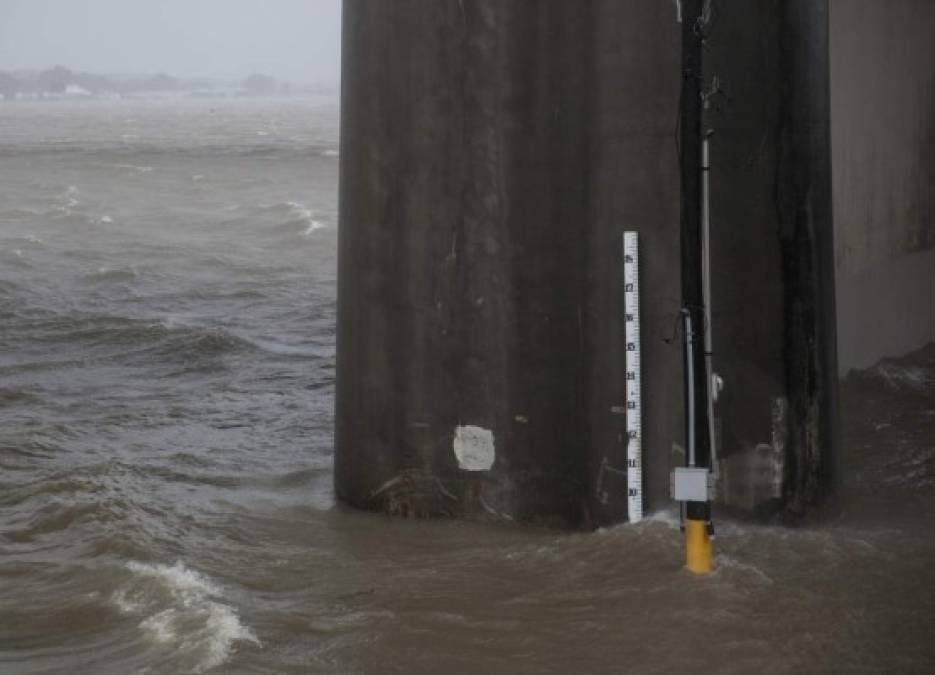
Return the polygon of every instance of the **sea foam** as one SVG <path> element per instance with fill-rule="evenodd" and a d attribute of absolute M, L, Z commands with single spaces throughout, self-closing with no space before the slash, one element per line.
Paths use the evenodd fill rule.
<path fill-rule="evenodd" d="M 304 204 L 300 202 L 294 202 L 290 201 L 285 203 L 289 210 L 288 216 L 290 220 L 306 224 L 306 228 L 303 232 L 304 235 L 309 235 L 316 231 L 324 228 L 325 224 L 314 218 L 313 211 Z"/>
<path fill-rule="evenodd" d="M 147 637 L 155 643 L 169 645 L 181 657 L 192 662 L 191 669 L 195 672 L 203 672 L 224 664 L 231 656 L 235 642 L 241 641 L 259 645 L 259 641 L 250 628 L 242 623 L 236 610 L 223 601 L 223 590 L 204 575 L 186 566 L 180 561 L 173 565 L 132 562 L 126 565 L 134 576 L 130 583 L 118 589 L 111 597 L 111 602 L 122 614 L 143 616 L 138 625 Z"/>

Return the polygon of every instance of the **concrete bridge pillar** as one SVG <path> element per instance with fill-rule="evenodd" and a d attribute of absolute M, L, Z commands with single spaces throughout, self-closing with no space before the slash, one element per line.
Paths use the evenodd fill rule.
<path fill-rule="evenodd" d="M 682 40 L 675 4 L 656 0 L 539 2 L 534 0 L 345 0 L 339 255 L 338 365 L 335 477 L 338 498 L 360 508 L 413 516 L 480 517 L 591 527 L 627 519 L 624 342 L 621 235 L 635 229 L 641 237 L 645 503 L 649 509 L 667 504 L 669 468 L 684 461 L 672 448 L 682 445 L 682 349 L 675 331 L 682 304 L 678 130 Z M 827 28 L 824 2 L 737 2 L 722 9 L 723 44 L 711 35 L 712 63 L 750 88 L 736 132 L 725 132 L 724 167 L 713 203 L 717 233 L 714 326 L 724 332 L 716 364 L 727 376 L 733 408 L 722 408 L 725 457 L 762 452 L 762 443 L 780 454 L 778 506 L 808 504 L 825 488 L 831 450 L 833 330 L 823 319 L 834 290 L 826 284 L 831 222 L 827 158 Z M 734 10 L 738 32 L 751 20 L 768 36 L 742 35 L 743 53 L 730 65 Z M 762 73 L 728 72 L 750 55 L 766 65 Z M 744 177 L 742 165 L 752 155 L 752 175 Z M 768 101 L 778 108 L 758 119 Z"/>

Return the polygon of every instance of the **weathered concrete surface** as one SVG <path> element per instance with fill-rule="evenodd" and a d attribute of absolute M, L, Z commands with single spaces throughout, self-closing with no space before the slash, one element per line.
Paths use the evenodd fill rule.
<path fill-rule="evenodd" d="M 730 479 L 722 483 L 721 501 L 745 510 L 781 509 L 788 515 L 798 515 L 831 489 L 835 459 L 836 382 L 829 111 L 828 12 L 827 0 L 719 0 L 717 18 L 708 31 L 705 71 L 709 85 L 718 75 L 724 94 L 712 97 L 706 123 L 712 130 L 712 281 L 715 366 L 727 385 L 718 405 L 723 468 Z M 783 473 L 781 496 L 766 504 L 754 504 L 750 494 L 775 495 L 776 476 L 764 473 L 755 487 L 735 478 L 763 473 L 758 467 L 775 464 Z M 764 448 L 773 448 L 765 456 L 782 456 L 782 463 L 763 462 Z"/>
<path fill-rule="evenodd" d="M 681 44 L 674 4 L 655 0 L 568 2 L 477 0 L 345 0 L 335 482 L 338 498 L 362 508 L 412 515 L 482 516 L 593 526 L 626 518 L 624 333 L 622 320 L 621 233 L 630 228 L 641 232 L 646 507 L 665 504 L 672 443 L 683 441 L 681 345 L 675 330 L 681 302 L 678 153 Z M 713 114 L 713 222 L 716 365 L 729 386 L 718 409 L 732 477 L 767 465 L 780 467 L 742 497 L 748 510 L 764 495 L 790 513 L 801 513 L 829 489 L 833 474 L 836 364 L 829 123 L 827 0 L 723 0 L 706 52 L 731 97 L 724 119 Z M 772 458 L 746 466 L 744 457 Z"/>
<path fill-rule="evenodd" d="M 870 366 L 884 356 L 897 356 L 914 350 L 935 339 L 935 308 L 931 296 L 935 285 L 935 42 L 935 4 L 929 0 L 831 0 L 831 48 L 834 192 L 840 371 Z"/>
<path fill-rule="evenodd" d="M 626 485 L 621 475 L 600 467 L 625 468 L 621 233 L 630 228 L 642 234 L 644 378 L 647 506 L 665 501 L 672 440 L 681 438 L 681 352 L 677 341 L 669 343 L 679 306 L 678 171 L 675 137 L 679 88 L 679 33 L 674 4 L 655 0 L 574 2 L 475 0 L 345 0 L 335 482 L 339 498 L 358 507 L 412 515 L 487 516 L 591 526 L 626 518 Z M 459 425 L 492 432 L 495 458 L 490 471 L 466 471 L 452 448 Z"/>
<path fill-rule="evenodd" d="M 712 297 L 715 370 L 723 377 L 726 385 L 718 404 L 723 456 L 752 452 L 759 444 L 771 443 L 773 401 L 785 399 L 782 260 L 776 192 L 779 149 L 777 141 L 781 124 L 780 52 L 780 5 L 778 1 L 752 3 L 745 0 L 718 2 L 721 12 L 707 42 L 706 72 L 709 85 L 715 75 L 721 80 L 724 96 L 714 96 L 706 118 L 706 127 L 715 131 L 711 139 Z"/>

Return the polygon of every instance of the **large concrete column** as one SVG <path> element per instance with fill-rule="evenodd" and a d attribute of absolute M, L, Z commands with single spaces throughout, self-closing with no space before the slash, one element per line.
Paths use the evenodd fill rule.
<path fill-rule="evenodd" d="M 676 3 L 642 0 L 541 1 L 535 0 L 345 0 L 339 289 L 336 485 L 339 498 L 361 508 L 412 515 L 476 516 L 591 526 L 626 519 L 624 350 L 621 233 L 632 228 L 642 234 L 645 507 L 665 505 L 673 444 L 682 444 L 682 362 L 676 327 L 682 302 L 678 128 L 683 65 Z M 719 404 L 723 502 L 748 511 L 799 515 L 829 491 L 834 474 L 835 356 L 828 82 L 827 0 L 719 0 L 704 33 L 705 72 L 686 92 L 720 75 L 728 97 L 714 97 L 704 123 L 716 131 L 712 144 L 712 241 L 715 365 L 728 384 Z"/>
<path fill-rule="evenodd" d="M 712 246 L 715 367 L 727 384 L 718 406 L 722 460 L 721 501 L 731 506 L 768 515 L 777 511 L 797 517 L 831 490 L 835 474 L 836 354 L 831 180 L 828 24 L 827 0 L 718 0 L 716 17 L 707 34 L 706 82 L 719 77 L 722 93 L 712 96 L 705 123 L 712 131 Z"/>
<path fill-rule="evenodd" d="M 646 482 L 648 507 L 664 504 L 672 441 L 681 439 L 681 351 L 671 334 L 679 307 L 678 165 L 675 137 L 679 89 L 679 31 L 674 4 L 655 0 L 564 2 L 481 0 L 345 0 L 335 486 L 340 500 L 362 508 L 411 515 L 476 516 L 591 526 L 626 519 L 625 450 L 621 233 L 629 229 L 642 232 L 642 254 Z"/>

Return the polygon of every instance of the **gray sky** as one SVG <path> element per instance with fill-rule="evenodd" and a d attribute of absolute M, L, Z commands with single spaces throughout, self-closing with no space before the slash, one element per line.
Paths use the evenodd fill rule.
<path fill-rule="evenodd" d="M 0 70 L 49 67 L 57 64 L 97 73 L 140 73 L 163 72 L 182 77 L 203 76 L 236 80 L 256 71 L 297 82 L 337 81 L 339 76 L 340 26 L 340 0 L 0 0 Z"/>

